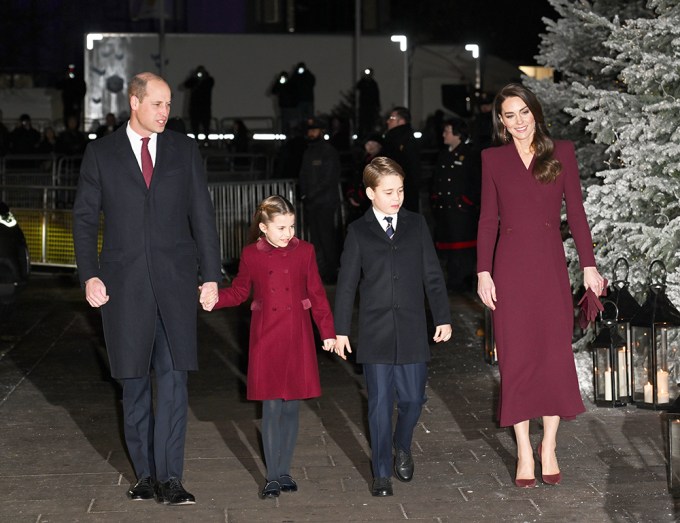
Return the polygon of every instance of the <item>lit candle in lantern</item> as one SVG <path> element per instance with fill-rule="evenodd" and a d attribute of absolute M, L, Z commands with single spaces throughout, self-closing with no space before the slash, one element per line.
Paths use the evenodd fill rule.
<path fill-rule="evenodd" d="M 609 401 L 612 400 L 612 389 L 611 370 L 609 369 L 604 372 L 605 388 L 605 400 Z"/>
<path fill-rule="evenodd" d="M 669 403 L 669 375 L 667 371 L 660 369 L 657 373 L 657 402 L 661 404 Z"/>
<path fill-rule="evenodd" d="M 653 389 L 652 384 L 648 382 L 644 387 L 644 402 L 647 403 L 653 403 Z"/>
<path fill-rule="evenodd" d="M 626 396 L 628 393 L 627 375 L 626 357 L 626 353 L 625 349 L 620 349 L 618 352 L 618 368 L 619 388 L 618 386 L 620 396 Z"/>

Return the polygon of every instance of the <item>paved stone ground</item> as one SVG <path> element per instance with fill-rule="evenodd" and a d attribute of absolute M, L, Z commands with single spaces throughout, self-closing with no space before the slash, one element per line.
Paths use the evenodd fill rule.
<path fill-rule="evenodd" d="M 72 275 L 35 274 L 12 314 L 0 316 L 0 493 L 0 522 L 226 522 L 447 521 L 578 522 L 679 521 L 680 506 L 667 492 L 664 425 L 659 413 L 629 407 L 621 409 L 597 408 L 588 403 L 589 411 L 574 421 L 561 424 L 559 454 L 564 484 L 526 490 L 514 488 L 514 444 L 509 430 L 498 428 L 493 418 L 497 393 L 497 370 L 481 361 L 481 339 L 474 334 L 481 320 L 481 308 L 472 295 L 452 297 L 455 335 L 451 342 L 434 348 L 428 388 L 429 399 L 416 434 L 413 452 L 416 464 L 415 479 L 406 485 L 395 480 L 394 497 L 377 499 L 369 494 L 370 471 L 364 383 L 352 364 L 319 353 L 324 396 L 305 403 L 301 411 L 301 429 L 292 472 L 301 489 L 276 500 L 259 500 L 257 494 L 265 479 L 258 433 L 258 404 L 245 401 L 244 379 L 248 321 L 248 308 L 200 314 L 199 329 L 201 371 L 190 376 L 190 411 L 184 484 L 198 499 L 196 506 L 166 507 L 152 501 L 130 502 L 124 495 L 134 476 L 121 443 L 119 390 L 108 376 L 98 314 L 86 305 Z M 535 445 L 539 439 L 538 425 L 531 427 Z"/>

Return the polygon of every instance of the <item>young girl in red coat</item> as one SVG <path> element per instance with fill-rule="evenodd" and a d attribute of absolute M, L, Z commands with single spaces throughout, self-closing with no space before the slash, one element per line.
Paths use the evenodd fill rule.
<path fill-rule="evenodd" d="M 245 301 L 253 290 L 247 381 L 247 399 L 263 401 L 262 435 L 267 473 L 267 481 L 261 493 L 262 498 L 277 497 L 280 493 L 296 491 L 297 485 L 290 474 L 291 461 L 297 437 L 299 419 L 299 400 L 321 396 L 321 392 L 310 310 L 323 341 L 323 350 L 332 350 L 335 343 L 335 334 L 332 314 L 318 270 L 313 245 L 295 237 L 295 211 L 291 203 L 281 196 L 269 196 L 258 206 L 251 228 L 251 243 L 242 250 L 238 274 L 229 288 L 220 289 L 216 308 L 240 305 Z"/>

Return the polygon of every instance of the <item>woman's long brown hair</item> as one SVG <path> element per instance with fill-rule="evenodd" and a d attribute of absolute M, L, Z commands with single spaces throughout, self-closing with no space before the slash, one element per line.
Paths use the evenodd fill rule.
<path fill-rule="evenodd" d="M 535 161 L 532 174 L 537 181 L 547 183 L 554 181 L 562 170 L 562 165 L 554 156 L 554 144 L 551 138 L 545 122 L 542 107 L 535 94 L 521 84 L 511 83 L 501 89 L 493 100 L 493 144 L 500 145 L 511 143 L 513 139 L 501 121 L 502 105 L 505 100 L 512 97 L 517 97 L 523 100 L 535 119 L 535 131 L 532 146 L 535 157 Z"/>

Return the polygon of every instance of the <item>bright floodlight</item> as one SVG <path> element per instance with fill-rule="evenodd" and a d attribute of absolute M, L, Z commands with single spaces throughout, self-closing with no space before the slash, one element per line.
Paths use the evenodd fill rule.
<path fill-rule="evenodd" d="M 397 42 L 399 43 L 400 51 L 405 52 L 407 49 L 407 37 L 404 35 L 392 35 L 391 37 L 391 41 L 393 42 Z"/>
<path fill-rule="evenodd" d="M 94 47 L 94 41 L 104 40 L 103 39 L 103 34 L 95 33 L 91 33 L 86 35 L 86 48 L 91 51 Z"/>
<path fill-rule="evenodd" d="M 475 59 L 479 57 L 479 45 L 475 44 L 466 44 L 465 46 L 465 50 L 471 52 L 473 57 Z"/>

